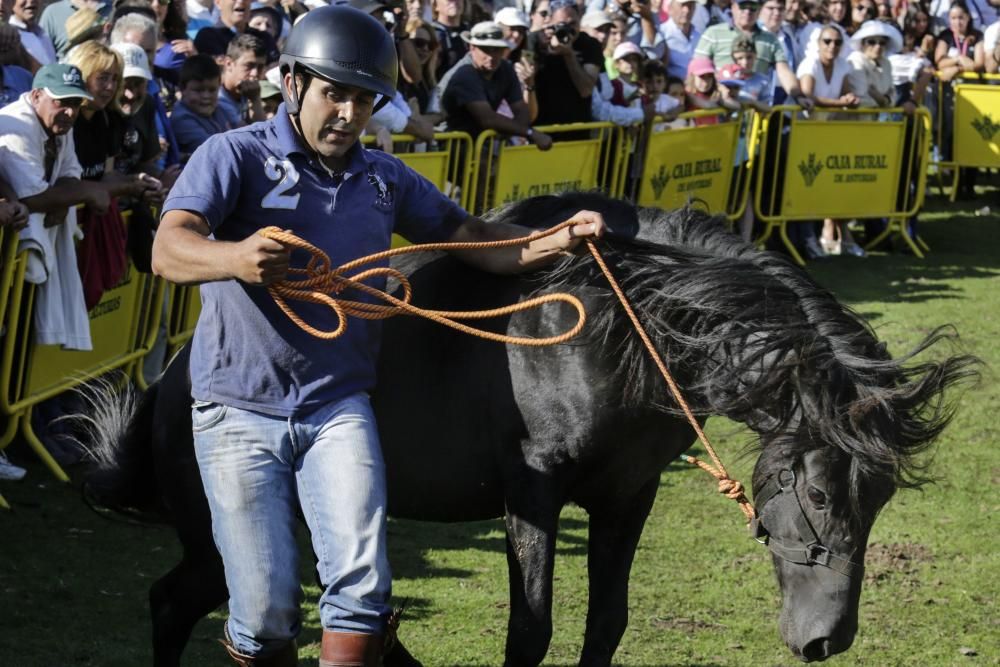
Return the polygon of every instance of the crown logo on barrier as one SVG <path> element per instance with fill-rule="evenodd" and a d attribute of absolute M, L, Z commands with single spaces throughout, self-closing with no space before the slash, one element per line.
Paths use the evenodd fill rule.
<path fill-rule="evenodd" d="M 810 153 L 807 160 L 799 163 L 798 168 L 803 177 L 807 187 L 811 187 L 822 170 L 824 165 L 817 159 L 815 153 Z"/>
<path fill-rule="evenodd" d="M 974 128 L 986 142 L 990 142 L 1000 129 L 1000 124 L 994 121 L 991 114 L 985 114 L 985 115 L 970 122 Z"/>
<path fill-rule="evenodd" d="M 653 188 L 655 198 L 659 199 L 670 179 L 670 176 L 665 166 L 661 164 L 658 172 L 651 177 L 651 184 Z"/>

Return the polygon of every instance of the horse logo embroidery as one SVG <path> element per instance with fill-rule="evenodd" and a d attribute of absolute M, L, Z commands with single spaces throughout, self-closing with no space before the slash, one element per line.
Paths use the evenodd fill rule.
<path fill-rule="evenodd" d="M 994 121 L 991 114 L 987 114 L 974 120 L 971 123 L 974 128 L 986 142 L 990 142 L 1000 129 L 1000 124 Z"/>
<path fill-rule="evenodd" d="M 370 166 L 367 172 L 368 181 L 376 191 L 376 198 L 373 204 L 377 209 L 389 210 L 392 208 L 394 197 L 394 188 L 393 184 L 387 184 L 375 171 L 374 166 Z"/>
<path fill-rule="evenodd" d="M 655 198 L 659 199 L 671 177 L 667 171 L 665 165 L 660 165 L 659 171 L 651 177 L 651 184 L 653 188 Z"/>
<path fill-rule="evenodd" d="M 803 177 L 807 187 L 811 187 L 822 170 L 824 166 L 816 158 L 815 153 L 810 153 L 807 161 L 800 162 L 798 168 Z"/>

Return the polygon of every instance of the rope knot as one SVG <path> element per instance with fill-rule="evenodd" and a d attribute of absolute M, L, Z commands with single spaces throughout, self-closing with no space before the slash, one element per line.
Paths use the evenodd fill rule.
<path fill-rule="evenodd" d="M 742 498 L 745 494 L 745 490 L 743 484 L 739 481 L 728 478 L 723 478 L 719 480 L 718 491 L 730 499 L 737 500 Z"/>

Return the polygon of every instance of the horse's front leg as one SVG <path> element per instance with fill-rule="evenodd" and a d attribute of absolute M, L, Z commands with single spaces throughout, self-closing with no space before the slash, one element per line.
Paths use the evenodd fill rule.
<path fill-rule="evenodd" d="M 651 509 L 659 484 L 659 475 L 646 482 L 631 498 L 613 500 L 606 506 L 589 509 L 588 567 L 589 597 L 585 638 L 580 660 L 580 667 L 608 667 L 627 626 L 628 580 L 636 548 L 646 519 Z"/>
<path fill-rule="evenodd" d="M 562 504 L 560 488 L 552 476 L 531 469 L 523 462 L 514 477 L 505 482 L 507 498 L 506 525 L 510 594 L 510 608 L 505 663 L 505 667 L 534 667 L 540 664 L 547 651 L 552 636 L 552 585 L 555 545 L 559 514 Z"/>

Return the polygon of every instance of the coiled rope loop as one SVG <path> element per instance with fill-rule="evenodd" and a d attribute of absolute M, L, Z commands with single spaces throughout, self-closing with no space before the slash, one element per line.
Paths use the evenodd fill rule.
<path fill-rule="evenodd" d="M 423 251 L 501 248 L 516 246 L 552 235 L 576 222 L 567 221 L 550 229 L 519 238 L 486 242 L 451 242 L 416 245 L 392 249 L 362 257 L 334 268 L 327 254 L 298 236 L 275 227 L 262 228 L 258 233 L 262 236 L 310 253 L 311 257 L 305 268 L 288 270 L 294 277 L 269 285 L 268 290 L 279 307 L 294 323 L 317 338 L 331 340 L 341 336 L 347 328 L 347 315 L 369 320 L 380 320 L 402 314 L 420 316 L 465 333 L 500 343 L 537 347 L 559 344 L 575 337 L 585 326 L 586 312 L 581 301 L 569 293 L 555 293 L 531 298 L 512 305 L 488 310 L 466 311 L 447 311 L 424 309 L 411 304 L 412 288 L 406 276 L 392 267 L 377 267 L 346 275 L 359 267 L 396 256 Z M 551 337 L 531 338 L 504 335 L 462 324 L 458 319 L 485 319 L 507 315 L 539 307 L 550 302 L 565 302 L 577 310 L 578 322 L 566 332 Z M 338 326 L 332 331 L 322 331 L 305 322 L 286 302 L 290 299 L 326 305 L 338 315 Z M 381 290 L 366 285 L 362 281 L 374 277 L 395 278 L 403 288 L 403 298 L 399 299 Z M 335 298 L 330 294 L 338 294 L 349 287 L 386 302 L 377 304 Z"/>

